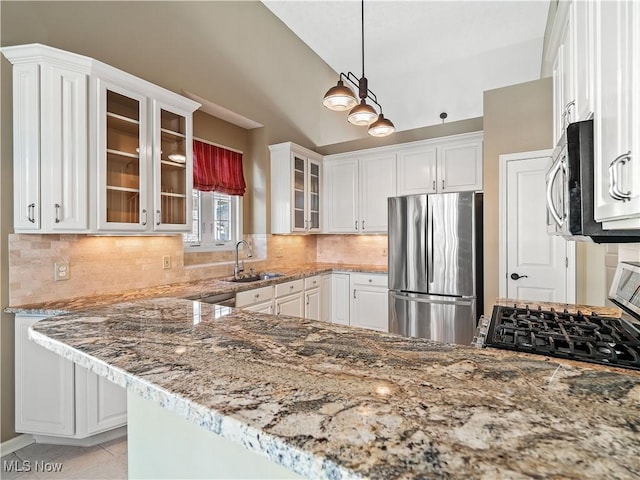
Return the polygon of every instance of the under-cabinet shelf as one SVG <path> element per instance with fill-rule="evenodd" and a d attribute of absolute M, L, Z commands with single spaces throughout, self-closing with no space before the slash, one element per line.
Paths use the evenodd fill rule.
<path fill-rule="evenodd" d="M 186 194 L 167 192 L 161 192 L 161 196 L 167 197 L 186 198 Z"/>
<path fill-rule="evenodd" d="M 163 138 L 167 138 L 176 139 L 174 138 L 182 139 L 186 138 L 185 134 L 184 134 L 180 132 L 163 128 L 160 130 Z"/>
<path fill-rule="evenodd" d="M 107 190 L 117 191 L 135 193 L 139 193 L 139 189 L 132 188 L 126 187 L 121 187 L 117 186 L 107 185 Z"/>
<path fill-rule="evenodd" d="M 106 150 L 107 154 L 136 159 L 139 159 L 139 154 L 136 153 L 136 154 L 118 150 L 112 149 L 107 148 Z"/>

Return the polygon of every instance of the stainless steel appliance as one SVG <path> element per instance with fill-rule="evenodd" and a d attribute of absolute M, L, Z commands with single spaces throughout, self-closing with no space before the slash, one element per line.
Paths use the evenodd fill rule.
<path fill-rule="evenodd" d="M 421 337 L 449 343 L 470 344 L 474 333 L 479 313 L 483 311 L 482 270 L 482 194 L 473 192 L 403 196 L 388 199 L 388 217 L 389 331 L 407 336 Z"/>
<path fill-rule="evenodd" d="M 610 292 L 610 300 L 618 305 L 623 311 L 622 317 L 609 317 L 596 314 L 587 310 L 570 313 L 568 310 L 560 311 L 550 308 L 494 306 L 484 341 L 484 345 L 494 347 L 633 369 L 640 370 L 640 264 L 620 262 Z"/>
<path fill-rule="evenodd" d="M 604 230 L 601 223 L 594 220 L 594 149 L 593 120 L 570 123 L 554 151 L 551 163 L 546 175 L 547 229 L 550 234 L 559 235 L 569 239 L 602 243 L 640 242 L 640 230 Z M 609 189 L 612 193 L 616 185 L 612 184 Z M 618 166 L 612 164 L 613 173 Z"/>

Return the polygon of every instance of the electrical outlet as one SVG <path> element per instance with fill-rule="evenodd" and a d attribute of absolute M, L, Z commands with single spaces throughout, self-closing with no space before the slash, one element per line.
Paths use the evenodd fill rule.
<path fill-rule="evenodd" d="M 167 255 L 166 255 L 162 257 L 163 263 L 163 269 L 170 269 L 171 267 L 171 257 Z"/>
<path fill-rule="evenodd" d="M 54 264 L 54 281 L 62 281 L 69 280 L 70 276 L 70 267 L 68 262 L 59 262 Z"/>

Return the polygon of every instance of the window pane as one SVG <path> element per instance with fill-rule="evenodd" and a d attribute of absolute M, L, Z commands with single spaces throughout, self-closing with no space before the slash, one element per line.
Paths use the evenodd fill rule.
<path fill-rule="evenodd" d="M 216 221 L 216 225 L 215 238 L 218 241 L 231 241 L 230 227 L 230 223 L 227 221 Z"/>

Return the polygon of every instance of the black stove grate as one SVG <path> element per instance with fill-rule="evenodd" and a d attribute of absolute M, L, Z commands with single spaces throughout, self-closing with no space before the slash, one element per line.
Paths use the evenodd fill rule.
<path fill-rule="evenodd" d="M 640 332 L 627 323 L 618 318 L 601 316 L 594 314 L 559 312 L 553 309 L 548 310 L 500 306 L 494 306 L 490 324 L 484 345 L 544 355 L 628 368 L 640 370 Z"/>

